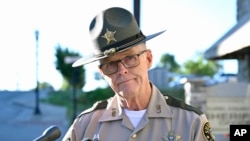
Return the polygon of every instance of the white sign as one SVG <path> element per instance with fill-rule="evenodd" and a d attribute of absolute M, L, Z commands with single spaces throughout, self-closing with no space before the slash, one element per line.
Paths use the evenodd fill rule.
<path fill-rule="evenodd" d="M 218 133 L 229 133 L 229 125 L 234 124 L 250 124 L 250 101 L 249 99 L 250 97 L 246 98 L 240 97 L 241 98 L 235 97 L 212 97 L 207 99 L 207 101 L 206 114 L 209 120 L 213 130 L 213 132 Z"/>
<path fill-rule="evenodd" d="M 247 83 L 227 83 L 223 84 L 219 84 L 211 87 L 207 87 L 206 90 L 206 114 L 210 123 L 214 133 L 222 134 L 229 133 L 229 131 L 230 125 L 239 124 L 250 124 L 250 97 L 247 93 L 249 92 L 247 88 L 249 87 Z"/>

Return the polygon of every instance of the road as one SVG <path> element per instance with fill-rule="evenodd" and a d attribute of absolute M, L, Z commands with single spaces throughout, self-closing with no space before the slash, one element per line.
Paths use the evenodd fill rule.
<path fill-rule="evenodd" d="M 40 136 L 43 132 L 46 129 L 52 125 L 56 125 L 61 131 L 61 137 L 57 140 L 61 140 L 66 131 L 68 127 L 66 115 L 66 109 L 61 107 L 52 106 L 50 105 L 40 104 L 41 115 L 34 115 L 35 96 L 34 92 L 14 92 L 0 91 L 0 108 L 1 112 L 0 117 L 0 140 L 5 141 L 15 141 L 19 140 L 24 141 L 30 141 Z"/>

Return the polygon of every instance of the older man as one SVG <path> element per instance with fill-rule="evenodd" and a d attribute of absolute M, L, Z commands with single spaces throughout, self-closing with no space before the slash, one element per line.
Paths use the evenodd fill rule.
<path fill-rule="evenodd" d="M 76 67 L 96 61 L 100 62 L 99 71 L 115 93 L 115 96 L 109 99 L 97 102 L 93 107 L 81 113 L 70 127 L 63 140 L 76 141 L 84 140 L 88 141 L 92 140 L 97 141 L 148 141 L 213 141 L 214 139 L 211 133 L 211 128 L 205 115 L 198 110 L 172 97 L 162 95 L 155 85 L 149 80 L 148 71 L 152 65 L 152 61 L 153 57 L 151 52 L 146 45 L 146 41 L 160 35 L 163 31 L 147 36 L 143 35 L 133 15 L 125 9 L 117 7 L 113 7 L 103 11 L 94 18 L 90 25 L 90 34 L 95 45 L 94 54 L 87 58 L 82 58 L 76 61 L 72 67 Z"/>

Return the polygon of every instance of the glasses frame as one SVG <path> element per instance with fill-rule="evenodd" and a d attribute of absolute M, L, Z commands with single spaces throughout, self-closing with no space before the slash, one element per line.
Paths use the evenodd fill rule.
<path fill-rule="evenodd" d="M 126 56 L 118 60 L 112 61 L 110 61 L 104 64 L 100 64 L 99 67 L 105 75 L 110 75 L 116 73 L 118 70 L 118 63 L 119 63 L 121 62 L 124 67 L 128 69 L 129 68 L 132 68 L 138 66 L 140 64 L 140 60 L 139 57 L 144 53 L 148 51 L 148 49 L 144 50 L 136 54 Z M 125 65 L 123 60 L 127 57 L 134 57 L 132 56 L 136 56 L 138 61 L 138 63 L 132 66 L 130 66 L 128 67 L 126 64 Z M 109 73 L 105 72 L 103 68 L 103 66 L 108 64 L 112 62 L 113 63 L 115 63 L 116 67 L 114 68 L 117 68 L 113 71 Z"/>

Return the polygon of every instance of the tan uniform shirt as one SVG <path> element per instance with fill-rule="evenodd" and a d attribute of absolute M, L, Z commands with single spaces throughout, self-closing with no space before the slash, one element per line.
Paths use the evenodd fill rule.
<path fill-rule="evenodd" d="M 96 104 L 93 108 L 83 112 L 74 122 L 69 129 L 63 139 L 65 141 L 80 141 L 85 138 L 89 138 L 95 141 L 209 141 L 214 141 L 214 140 L 211 134 L 211 129 L 207 120 L 206 116 L 199 111 L 188 105 L 180 101 L 168 96 L 163 96 L 158 89 L 154 85 L 153 88 L 152 95 L 146 112 L 136 128 L 134 128 L 129 119 L 118 104 L 117 96 L 115 96 L 109 100 L 100 102 Z"/>

